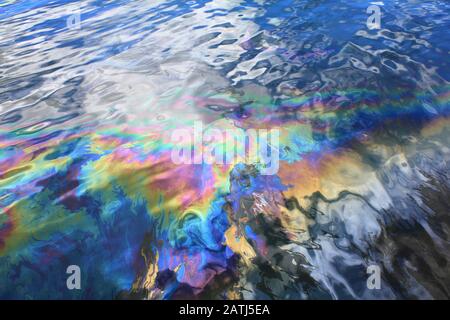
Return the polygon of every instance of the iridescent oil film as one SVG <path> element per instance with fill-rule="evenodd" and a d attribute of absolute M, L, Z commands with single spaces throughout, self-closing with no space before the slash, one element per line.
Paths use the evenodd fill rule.
<path fill-rule="evenodd" d="M 378 299 L 450 299 L 450 3 L 446 1 L 387 0 L 380 2 L 340 0 L 199 0 L 191 1 L 169 0 L 134 1 L 0 0 L 0 300 L 129 299 L 148 300 L 196 299 L 235 300 Z"/>

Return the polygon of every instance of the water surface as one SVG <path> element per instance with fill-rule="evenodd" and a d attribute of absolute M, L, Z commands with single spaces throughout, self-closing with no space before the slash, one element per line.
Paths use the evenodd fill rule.
<path fill-rule="evenodd" d="M 450 6 L 447 1 L 385 1 L 379 4 L 382 13 L 380 30 L 367 28 L 369 1 L 244 1 L 234 0 L 190 1 L 130 1 L 0 0 L 0 279 L 0 299 L 172 299 L 179 298 L 250 299 L 358 299 L 450 298 L 449 134 Z M 232 165 L 175 165 L 170 156 L 174 143 L 168 138 L 173 130 L 198 122 L 221 129 L 280 129 L 280 169 L 276 175 L 261 175 L 257 167 L 243 163 Z M 78 265 L 82 270 L 81 290 L 67 290 L 67 266 Z M 367 267 L 377 266 L 381 273 L 381 288 L 375 291 L 367 287 Z"/>

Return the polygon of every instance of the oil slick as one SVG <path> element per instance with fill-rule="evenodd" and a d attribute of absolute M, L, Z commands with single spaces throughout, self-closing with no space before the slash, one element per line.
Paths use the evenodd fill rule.
<path fill-rule="evenodd" d="M 346 1 L 348 6 L 336 6 L 330 1 L 238 1 L 210 1 L 198 6 L 184 5 L 179 1 L 169 7 L 154 1 L 90 2 L 79 32 L 68 31 L 64 23 L 72 3 L 57 0 L 50 6 L 24 1 L 1 8 L 0 20 L 2 55 L 1 85 L 0 150 L 0 298 L 109 299 L 345 299 L 448 298 L 450 276 L 446 268 L 450 263 L 448 212 L 450 159 L 449 136 L 450 96 L 445 39 L 446 22 L 441 19 L 449 5 L 436 1 L 426 4 L 430 10 L 416 10 L 412 29 L 409 11 L 423 3 L 397 2 L 383 5 L 383 31 L 366 30 L 365 3 Z M 170 139 L 175 129 L 192 127 L 196 121 L 220 130 L 220 134 L 203 135 L 203 130 L 188 140 Z M 251 136 L 250 132 L 279 132 L 259 161 L 250 161 L 260 148 Z M 72 261 L 82 268 L 80 290 L 66 290 L 67 264 Z M 249 143 L 216 149 L 227 130 L 240 130 Z M 206 149 L 188 150 L 189 161 L 173 163 L 172 152 L 192 143 L 205 144 Z M 375 279 L 366 271 L 371 264 L 380 266 Z M 220 150 L 235 161 L 220 164 Z M 17 14 L 29 6 L 34 14 Z M 14 14 L 18 19 L 3 19 Z"/>
<path fill-rule="evenodd" d="M 241 162 L 249 164 L 260 164 L 260 172 L 264 175 L 273 175 L 277 173 L 279 168 L 279 129 L 273 128 L 269 130 L 265 129 L 250 129 L 244 130 L 237 128 L 222 130 L 211 123 L 205 130 L 203 123 L 196 121 L 193 128 L 178 128 L 174 130 L 171 135 L 171 142 L 173 145 L 171 156 L 173 163 L 178 165 L 185 164 L 235 165 Z"/>

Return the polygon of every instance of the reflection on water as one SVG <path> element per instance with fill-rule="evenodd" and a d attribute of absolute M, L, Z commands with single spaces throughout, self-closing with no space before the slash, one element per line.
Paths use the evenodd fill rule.
<path fill-rule="evenodd" d="M 366 25 L 368 1 L 241 1 L 237 0 L 185 1 L 32 1 L 0 1 L 0 261 L 0 298 L 138 298 L 161 299 L 184 298 L 248 299 L 381 298 L 450 298 L 449 138 L 450 5 L 444 1 L 384 1 L 380 29 L 369 30 Z M 275 128 L 280 130 L 280 168 L 277 175 L 262 176 L 256 167 L 247 165 L 175 165 L 169 158 L 173 144 L 169 138 L 174 129 L 192 125 L 196 120 L 220 128 Z M 67 266 L 78 265 L 82 271 L 82 290 L 66 290 Z M 382 281 L 377 291 L 367 287 L 367 267 L 379 266 Z"/>

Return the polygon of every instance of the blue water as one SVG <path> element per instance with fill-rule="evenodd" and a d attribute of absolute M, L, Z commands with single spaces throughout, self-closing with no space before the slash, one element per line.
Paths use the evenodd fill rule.
<path fill-rule="evenodd" d="M 0 190 L 0 279 L 0 299 L 31 299 L 192 298 L 297 299 L 450 298 L 450 255 L 448 162 L 450 158 L 448 134 L 450 63 L 450 3 L 446 1 L 318 1 L 312 0 L 256 1 L 238 0 L 186 1 L 118 1 L 0 0 Z M 101 158 L 83 135 L 101 128 L 120 128 L 124 125 L 148 124 L 169 119 L 175 125 L 192 120 L 214 121 L 225 118 L 239 123 L 259 123 L 268 109 L 272 109 L 276 123 L 286 124 L 298 115 L 295 99 L 304 95 L 312 107 L 305 117 L 313 128 L 310 140 L 289 136 L 294 155 L 283 155 L 289 164 L 347 150 L 362 156 L 358 167 L 373 169 L 375 178 L 357 189 L 333 174 L 323 174 L 323 184 L 340 191 L 329 197 L 316 190 L 301 211 L 309 220 L 309 239 L 302 242 L 277 237 L 278 225 L 272 221 L 236 223 L 254 248 L 269 247 L 255 259 L 253 269 L 243 264 L 240 254 L 223 245 L 224 233 L 232 223 L 225 219 L 225 209 L 216 207 L 230 201 L 237 215 L 242 200 L 256 190 L 261 177 L 251 178 L 247 189 L 235 181 L 249 177 L 237 169 L 228 194 L 209 201 L 211 236 L 202 235 L 195 219 L 171 239 L 149 237 L 150 229 L 164 230 L 140 201 L 139 191 L 131 195 L 117 186 L 115 199 L 102 200 L 102 192 L 86 194 L 72 186 L 95 181 L 95 175 L 82 170 Z M 86 264 L 82 291 L 65 290 L 66 266 L 78 259 Z M 150 290 L 139 281 L 146 273 L 142 247 L 154 258 L 158 247 L 160 260 L 158 278 Z M 227 96 L 229 106 L 202 104 L 208 108 L 187 107 L 181 111 L 176 105 L 187 95 L 201 101 Z M 383 267 L 382 289 L 367 289 L 365 267 L 373 262 Z M 378 4 L 382 15 L 380 29 L 369 30 L 367 7 Z M 62 138 L 72 137 L 51 152 L 45 147 L 28 152 L 26 148 Z M 277 200 L 292 185 L 277 178 L 270 180 Z M 190 279 L 185 265 L 176 270 L 171 257 L 200 265 Z M 68 218 L 76 214 L 93 216 L 96 226 L 78 225 Z M 115 151 L 129 148 L 128 136 L 114 133 L 122 147 L 114 145 Z M 170 185 L 177 186 L 185 177 L 168 172 Z M 61 200 L 61 193 L 78 190 L 73 202 Z M 57 159 L 70 157 L 70 168 L 62 168 Z M 8 179 L 22 170 L 28 171 L 20 181 Z M 33 161 L 47 151 L 44 165 Z M 442 132 L 431 137 L 423 133 L 441 128 Z M 98 182 L 113 171 L 98 172 Z M 143 184 L 138 174 L 132 183 Z M 341 174 L 351 180 L 353 172 Z M 405 169 L 406 162 L 412 165 L 413 170 Z"/>

